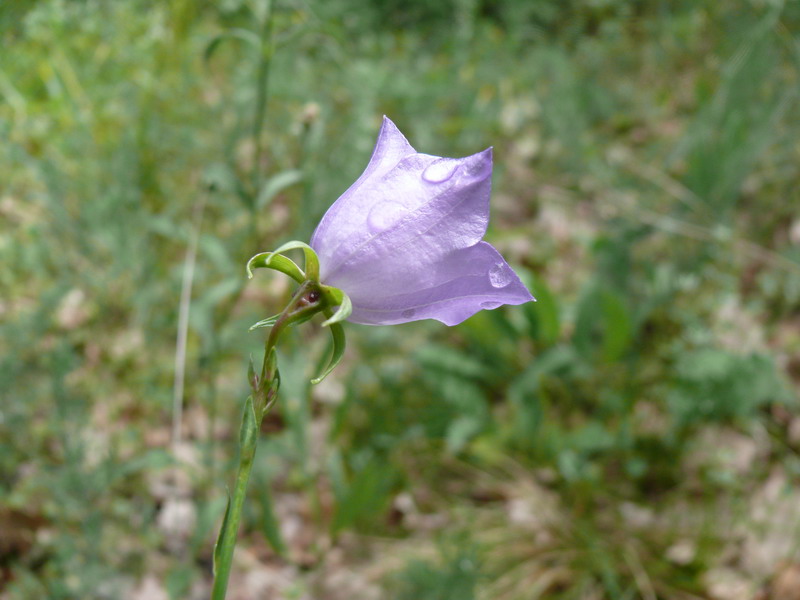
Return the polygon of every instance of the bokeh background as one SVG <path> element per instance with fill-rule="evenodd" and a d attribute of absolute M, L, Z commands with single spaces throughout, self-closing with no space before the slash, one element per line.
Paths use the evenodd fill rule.
<path fill-rule="evenodd" d="M 249 354 L 259 359 L 265 332 L 248 326 L 281 309 L 292 289 L 283 276 L 263 271 L 248 283 L 243 268 L 248 257 L 292 239 L 307 239 L 320 216 L 365 167 L 384 113 L 425 153 L 458 157 L 494 146 L 492 221 L 488 236 L 529 284 L 538 303 L 483 312 L 453 329 L 432 321 L 389 327 L 350 326 L 344 363 L 318 387 L 309 384 L 328 352 L 328 335 L 316 325 L 301 326 L 281 344 L 281 401 L 265 420 L 230 587 L 230 599 L 398 600 L 661 599 L 800 599 L 800 134 L 800 2 L 785 0 L 273 0 L 3 0 L 0 11 L 0 598 L 165 600 L 208 597 L 212 546 L 233 472 Z M 177 342 L 182 315 L 188 315 L 185 353 Z"/>

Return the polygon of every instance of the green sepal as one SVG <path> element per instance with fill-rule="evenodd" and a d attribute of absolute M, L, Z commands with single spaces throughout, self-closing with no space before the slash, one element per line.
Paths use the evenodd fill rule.
<path fill-rule="evenodd" d="M 271 327 L 275 325 L 281 314 L 277 315 L 273 315 L 254 324 L 249 328 L 249 332 L 259 328 Z M 305 315 L 287 323 L 288 326 L 294 326 L 306 322 L 315 316 L 313 313 L 311 314 Z"/>
<path fill-rule="evenodd" d="M 249 260 L 246 267 L 248 279 L 253 279 L 253 268 L 270 268 L 281 272 L 289 276 L 297 282 L 302 284 L 306 278 L 304 273 L 296 263 L 287 257 L 281 255 L 274 252 L 264 252 L 255 255 Z"/>
<path fill-rule="evenodd" d="M 259 328 L 272 327 L 277 321 L 280 316 L 280 314 L 274 315 L 257 322 L 250 327 L 248 331 L 252 331 Z"/>
<path fill-rule="evenodd" d="M 215 542 L 212 561 L 212 572 L 214 577 L 217 577 L 219 560 L 221 560 L 221 555 L 223 547 L 222 544 L 226 537 L 226 532 L 230 525 L 230 519 L 231 499 L 230 490 L 226 488 L 227 501 L 223 519 L 218 536 Z"/>
<path fill-rule="evenodd" d="M 296 249 L 302 249 L 305 257 L 305 279 L 315 282 L 319 282 L 319 261 L 316 252 L 307 244 L 303 242 L 295 240 L 286 243 L 273 251 L 273 254 L 281 254 L 289 250 Z"/>
<path fill-rule="evenodd" d="M 338 308 L 332 316 L 325 312 L 329 318 L 322 323 L 323 328 L 345 320 L 352 314 L 352 304 L 348 295 L 340 289 L 329 286 L 322 286 L 322 294 L 329 307 L 338 306 Z"/>
<path fill-rule="evenodd" d="M 330 324 L 330 329 L 332 337 L 332 354 L 327 366 L 323 372 L 317 377 L 311 380 L 311 384 L 317 384 L 327 377 L 340 362 L 344 354 L 346 343 L 344 328 L 339 322 L 334 322 Z M 325 311 L 326 316 L 330 315 L 332 311 Z"/>
<path fill-rule="evenodd" d="M 289 326 L 293 326 L 304 323 L 312 319 L 317 313 L 311 313 L 309 314 L 305 314 L 288 323 Z"/>

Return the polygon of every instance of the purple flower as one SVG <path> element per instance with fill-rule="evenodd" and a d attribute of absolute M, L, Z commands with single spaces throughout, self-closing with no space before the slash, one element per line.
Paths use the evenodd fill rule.
<path fill-rule="evenodd" d="M 385 118 L 371 159 L 364 173 L 327 211 L 313 234 L 310 245 L 318 253 L 321 283 L 343 290 L 353 303 L 349 321 L 372 325 L 396 324 L 431 318 L 453 326 L 484 309 L 493 309 L 505 304 L 517 305 L 534 299 L 496 249 L 482 239 L 488 226 L 492 163 L 491 149 L 463 158 L 444 158 L 418 153 L 389 119 Z"/>

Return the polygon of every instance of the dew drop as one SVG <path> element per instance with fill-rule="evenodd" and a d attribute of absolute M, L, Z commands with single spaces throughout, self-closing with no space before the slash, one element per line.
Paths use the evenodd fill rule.
<path fill-rule="evenodd" d="M 489 272 L 489 279 L 492 286 L 496 288 L 501 288 L 506 286 L 511 283 L 513 276 L 510 267 L 504 263 L 498 263 L 492 267 Z"/>
<path fill-rule="evenodd" d="M 479 304 L 482 309 L 492 310 L 490 309 L 495 309 L 501 306 L 503 304 L 499 302 L 486 301 Z"/>
<path fill-rule="evenodd" d="M 410 318 L 414 316 L 416 311 L 413 309 L 409 309 L 402 311 L 401 316 L 401 317 L 406 318 Z"/>
<path fill-rule="evenodd" d="M 425 169 L 422 174 L 422 178 L 429 183 L 441 183 L 451 178 L 455 172 L 458 166 L 454 161 L 445 159 L 434 162 Z"/>
<path fill-rule="evenodd" d="M 367 225 L 372 232 L 376 233 L 387 229 L 402 219 L 406 212 L 406 208 L 403 204 L 393 201 L 382 202 L 373 207 L 370 211 L 367 218 Z"/>

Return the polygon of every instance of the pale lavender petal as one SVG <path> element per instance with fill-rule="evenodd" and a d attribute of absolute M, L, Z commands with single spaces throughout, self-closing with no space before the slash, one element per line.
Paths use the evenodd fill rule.
<path fill-rule="evenodd" d="M 386 296 L 381 286 L 366 286 L 348 291 L 355 307 L 349 321 L 362 324 L 379 325 L 396 324 L 430 318 L 438 320 L 448 325 L 455 325 L 484 309 L 493 309 L 505 304 L 517 305 L 533 300 L 532 296 L 499 253 L 488 243 L 480 242 L 472 247 L 452 251 L 442 262 L 438 271 L 440 278 L 435 285 L 409 293 Z"/>
<path fill-rule="evenodd" d="M 417 154 L 405 158 L 393 169 L 379 179 L 370 178 L 362 187 L 360 193 L 349 199 L 351 206 L 360 205 L 352 214 L 353 223 L 342 223 L 343 219 L 336 219 L 336 227 L 352 232 L 333 249 L 319 251 L 323 278 L 328 284 L 345 289 L 358 287 L 363 283 L 380 283 L 387 293 L 407 292 L 426 287 L 436 279 L 436 273 L 426 270 L 455 249 L 472 246 L 482 239 L 488 225 L 492 161 L 490 148 L 480 153 L 465 158 L 453 159 Z M 365 214 L 367 223 L 358 224 Z M 380 264 L 383 268 L 376 270 L 375 264 Z"/>
<path fill-rule="evenodd" d="M 359 207 L 363 213 L 362 205 L 366 195 L 360 189 L 368 181 L 379 180 L 405 157 L 416 155 L 415 150 L 391 120 L 384 116 L 380 132 L 368 166 L 362 174 L 329 209 L 321 220 L 311 238 L 310 245 L 319 253 L 331 252 L 344 239 L 352 235 L 357 228 L 364 226 L 366 215 L 359 219 Z"/>

